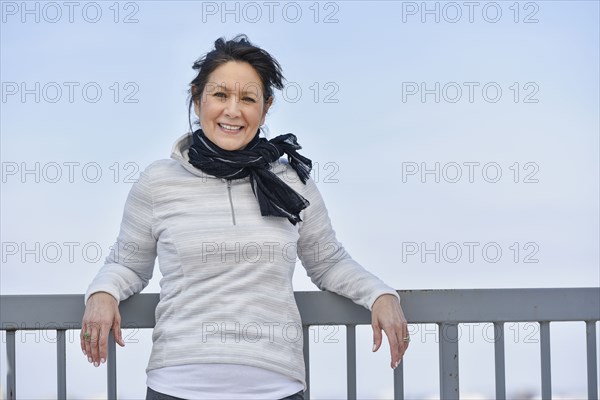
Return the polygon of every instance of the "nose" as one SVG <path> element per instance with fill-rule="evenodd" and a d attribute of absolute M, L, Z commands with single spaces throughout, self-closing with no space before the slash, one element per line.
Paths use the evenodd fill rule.
<path fill-rule="evenodd" d="M 237 97 L 232 95 L 227 99 L 225 107 L 225 114 L 230 117 L 234 118 L 240 115 L 239 100 L 238 102 Z"/>

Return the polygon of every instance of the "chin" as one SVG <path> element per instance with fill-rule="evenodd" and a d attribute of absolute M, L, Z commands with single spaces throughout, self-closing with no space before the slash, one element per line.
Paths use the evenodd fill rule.
<path fill-rule="evenodd" d="M 245 145 L 245 144 L 235 141 L 237 142 L 227 141 L 219 141 L 215 144 L 224 150 L 231 151 L 239 150 L 246 146 Z"/>

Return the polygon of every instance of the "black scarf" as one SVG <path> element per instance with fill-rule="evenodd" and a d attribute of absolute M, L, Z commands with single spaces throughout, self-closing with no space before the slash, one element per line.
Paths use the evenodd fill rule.
<path fill-rule="evenodd" d="M 259 137 L 259 130 L 251 141 L 242 150 L 230 151 L 222 149 L 208 139 L 204 134 L 201 128 L 192 134 L 193 141 L 189 149 L 189 162 L 195 167 L 212 176 L 229 179 L 239 179 L 249 176 L 252 189 L 258 201 L 262 216 L 270 216 L 286 217 L 294 225 L 301 221 L 299 213 L 310 204 L 308 200 L 301 196 L 270 171 L 270 163 L 279 159 L 283 154 L 287 154 L 290 165 L 297 173 L 302 182 L 306 185 L 312 166 L 311 160 L 295 152 L 301 148 L 294 134 L 288 133 L 269 140 Z"/>

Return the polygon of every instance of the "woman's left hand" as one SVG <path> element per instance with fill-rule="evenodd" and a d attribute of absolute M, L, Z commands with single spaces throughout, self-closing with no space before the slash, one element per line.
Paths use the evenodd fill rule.
<path fill-rule="evenodd" d="M 372 307 L 372 323 L 374 343 L 373 348 L 374 352 L 378 350 L 382 342 L 382 337 L 381 328 L 385 332 L 390 345 L 391 355 L 391 367 L 396 369 L 409 345 L 409 340 L 403 340 L 409 338 L 407 322 L 399 301 L 394 295 L 389 294 L 385 294 L 378 297 Z"/>

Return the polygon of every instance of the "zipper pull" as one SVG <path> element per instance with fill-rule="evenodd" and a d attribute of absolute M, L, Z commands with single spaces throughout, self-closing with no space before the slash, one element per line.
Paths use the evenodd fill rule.
<path fill-rule="evenodd" d="M 227 179 L 227 183 L 228 195 L 231 209 L 232 221 L 233 225 L 236 225 L 235 218 L 235 214 L 234 210 L 233 205 L 231 194 L 231 180 L 229 179 Z"/>

